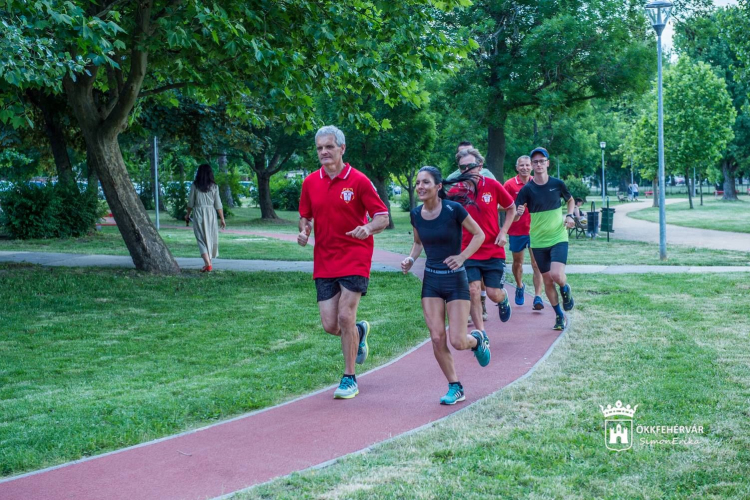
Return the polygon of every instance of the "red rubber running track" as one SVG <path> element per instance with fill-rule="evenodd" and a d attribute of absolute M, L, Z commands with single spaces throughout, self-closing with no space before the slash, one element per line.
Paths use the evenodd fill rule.
<path fill-rule="evenodd" d="M 551 329 L 555 316 L 549 304 L 543 311 L 532 311 L 529 295 L 524 306 L 513 306 L 512 319 L 504 324 L 499 321 L 496 307 L 487 307 L 491 316 L 485 326 L 491 341 L 492 361 L 488 367 L 479 367 L 470 351 L 454 352 L 457 371 L 466 391 L 466 401 L 453 406 L 441 406 L 438 399 L 447 391 L 447 383 L 434 358 L 430 342 L 426 342 L 390 364 L 359 376 L 360 395 L 351 400 L 332 400 L 332 387 L 284 404 L 190 432 L 57 467 L 6 479 L 0 482 L 0 498 L 6 500 L 109 499 L 202 499 L 220 496 L 323 463 L 370 446 L 433 422 L 497 391 L 525 374 L 548 352 L 560 333 Z M 404 256 L 376 250 L 373 261 L 397 268 Z M 378 331 L 373 328 L 370 349 L 377 349 Z M 296 240 L 296 235 L 263 234 L 269 236 Z M 423 266 L 416 266 L 415 272 L 421 277 Z M 419 297 L 414 297 L 414 307 L 420 307 Z M 512 302 L 514 287 L 507 287 Z"/>

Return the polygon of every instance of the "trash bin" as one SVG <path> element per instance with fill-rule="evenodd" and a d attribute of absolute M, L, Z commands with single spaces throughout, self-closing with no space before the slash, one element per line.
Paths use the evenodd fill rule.
<path fill-rule="evenodd" d="M 614 216 L 615 208 L 602 208 L 601 211 L 602 216 L 601 221 L 601 232 L 614 232 L 613 225 Z"/>
<path fill-rule="evenodd" d="M 591 211 L 587 212 L 587 235 L 592 238 L 595 237 L 599 230 L 599 213 L 595 211 L 595 204 L 593 201 L 591 204 Z"/>

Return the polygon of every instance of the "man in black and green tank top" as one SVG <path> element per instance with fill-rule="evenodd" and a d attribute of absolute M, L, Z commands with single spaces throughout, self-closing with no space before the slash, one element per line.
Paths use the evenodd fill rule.
<path fill-rule="evenodd" d="M 565 273 L 568 249 L 568 236 L 567 229 L 575 225 L 573 215 L 575 202 L 563 181 L 548 175 L 549 155 L 545 148 L 536 148 L 530 154 L 534 176 L 520 191 L 516 200 L 517 209 L 516 220 L 528 209 L 531 217 L 530 234 L 530 244 L 533 254 L 543 278 L 547 296 L 556 313 L 555 330 L 562 330 L 565 326 L 565 319 L 563 310 L 568 311 L 574 307 L 574 300 Z M 561 197 L 567 202 L 567 215 L 563 217 L 561 209 Z M 555 283 L 559 286 L 563 302 L 561 309 Z"/>

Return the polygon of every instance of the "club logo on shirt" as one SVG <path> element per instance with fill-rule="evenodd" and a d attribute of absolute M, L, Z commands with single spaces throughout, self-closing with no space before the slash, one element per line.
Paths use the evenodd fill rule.
<path fill-rule="evenodd" d="M 353 188 L 343 188 L 340 196 L 347 204 L 353 200 L 354 198 L 354 192 Z"/>
<path fill-rule="evenodd" d="M 482 196 L 482 200 L 487 204 L 491 203 L 493 198 L 492 197 L 491 193 L 487 192 L 484 192 Z"/>

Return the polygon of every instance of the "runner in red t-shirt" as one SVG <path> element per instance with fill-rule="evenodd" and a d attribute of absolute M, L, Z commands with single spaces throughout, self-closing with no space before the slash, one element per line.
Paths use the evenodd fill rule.
<path fill-rule="evenodd" d="M 522 281 L 523 273 L 524 249 L 528 248 L 533 273 L 534 295 L 533 310 L 542 310 L 544 306 L 541 295 L 543 280 L 530 246 L 530 212 L 524 211 L 519 220 L 513 223 L 508 231 L 509 239 L 509 246 L 513 259 L 512 270 L 516 283 L 515 303 L 523 306 L 525 286 Z M 515 200 L 522 187 L 530 180 L 532 171 L 530 156 L 525 155 L 517 158 L 516 167 L 518 175 L 505 182 L 504 186 L 506 190 Z"/>
<path fill-rule="evenodd" d="M 355 373 L 355 363 L 362 364 L 368 356 L 367 338 L 371 327 L 367 321 L 356 322 L 357 309 L 361 297 L 367 293 L 374 245 L 373 235 L 385 229 L 389 223 L 388 211 L 371 182 L 365 175 L 342 161 L 346 147 L 344 133 L 334 126 L 325 126 L 316 133 L 316 148 L 321 167 L 306 177 L 303 183 L 299 209 L 300 216 L 298 242 L 302 246 L 306 245 L 314 224 L 315 239 L 313 276 L 316 286 L 319 309 L 324 330 L 330 334 L 340 336 L 345 362 L 345 372 L 333 398 L 349 400 L 359 393 Z M 367 214 L 373 218 L 368 224 Z"/>
<path fill-rule="evenodd" d="M 480 248 L 465 264 L 471 295 L 471 316 L 475 326 L 484 332 L 481 296 L 481 282 L 485 283 L 487 296 L 499 305 L 500 321 L 507 322 L 511 316 L 511 309 L 506 292 L 503 290 L 504 276 L 506 234 L 515 216 L 515 202 L 500 183 L 479 174 L 484 158 L 475 148 L 468 148 L 458 152 L 456 157 L 460 170 L 464 173 L 476 174 L 477 190 L 473 196 L 474 204 L 467 204 L 466 209 L 477 222 L 487 237 Z M 506 214 L 505 224 L 499 228 L 498 210 L 504 210 Z M 464 231 L 463 244 L 465 248 L 471 240 L 471 235 Z"/>

